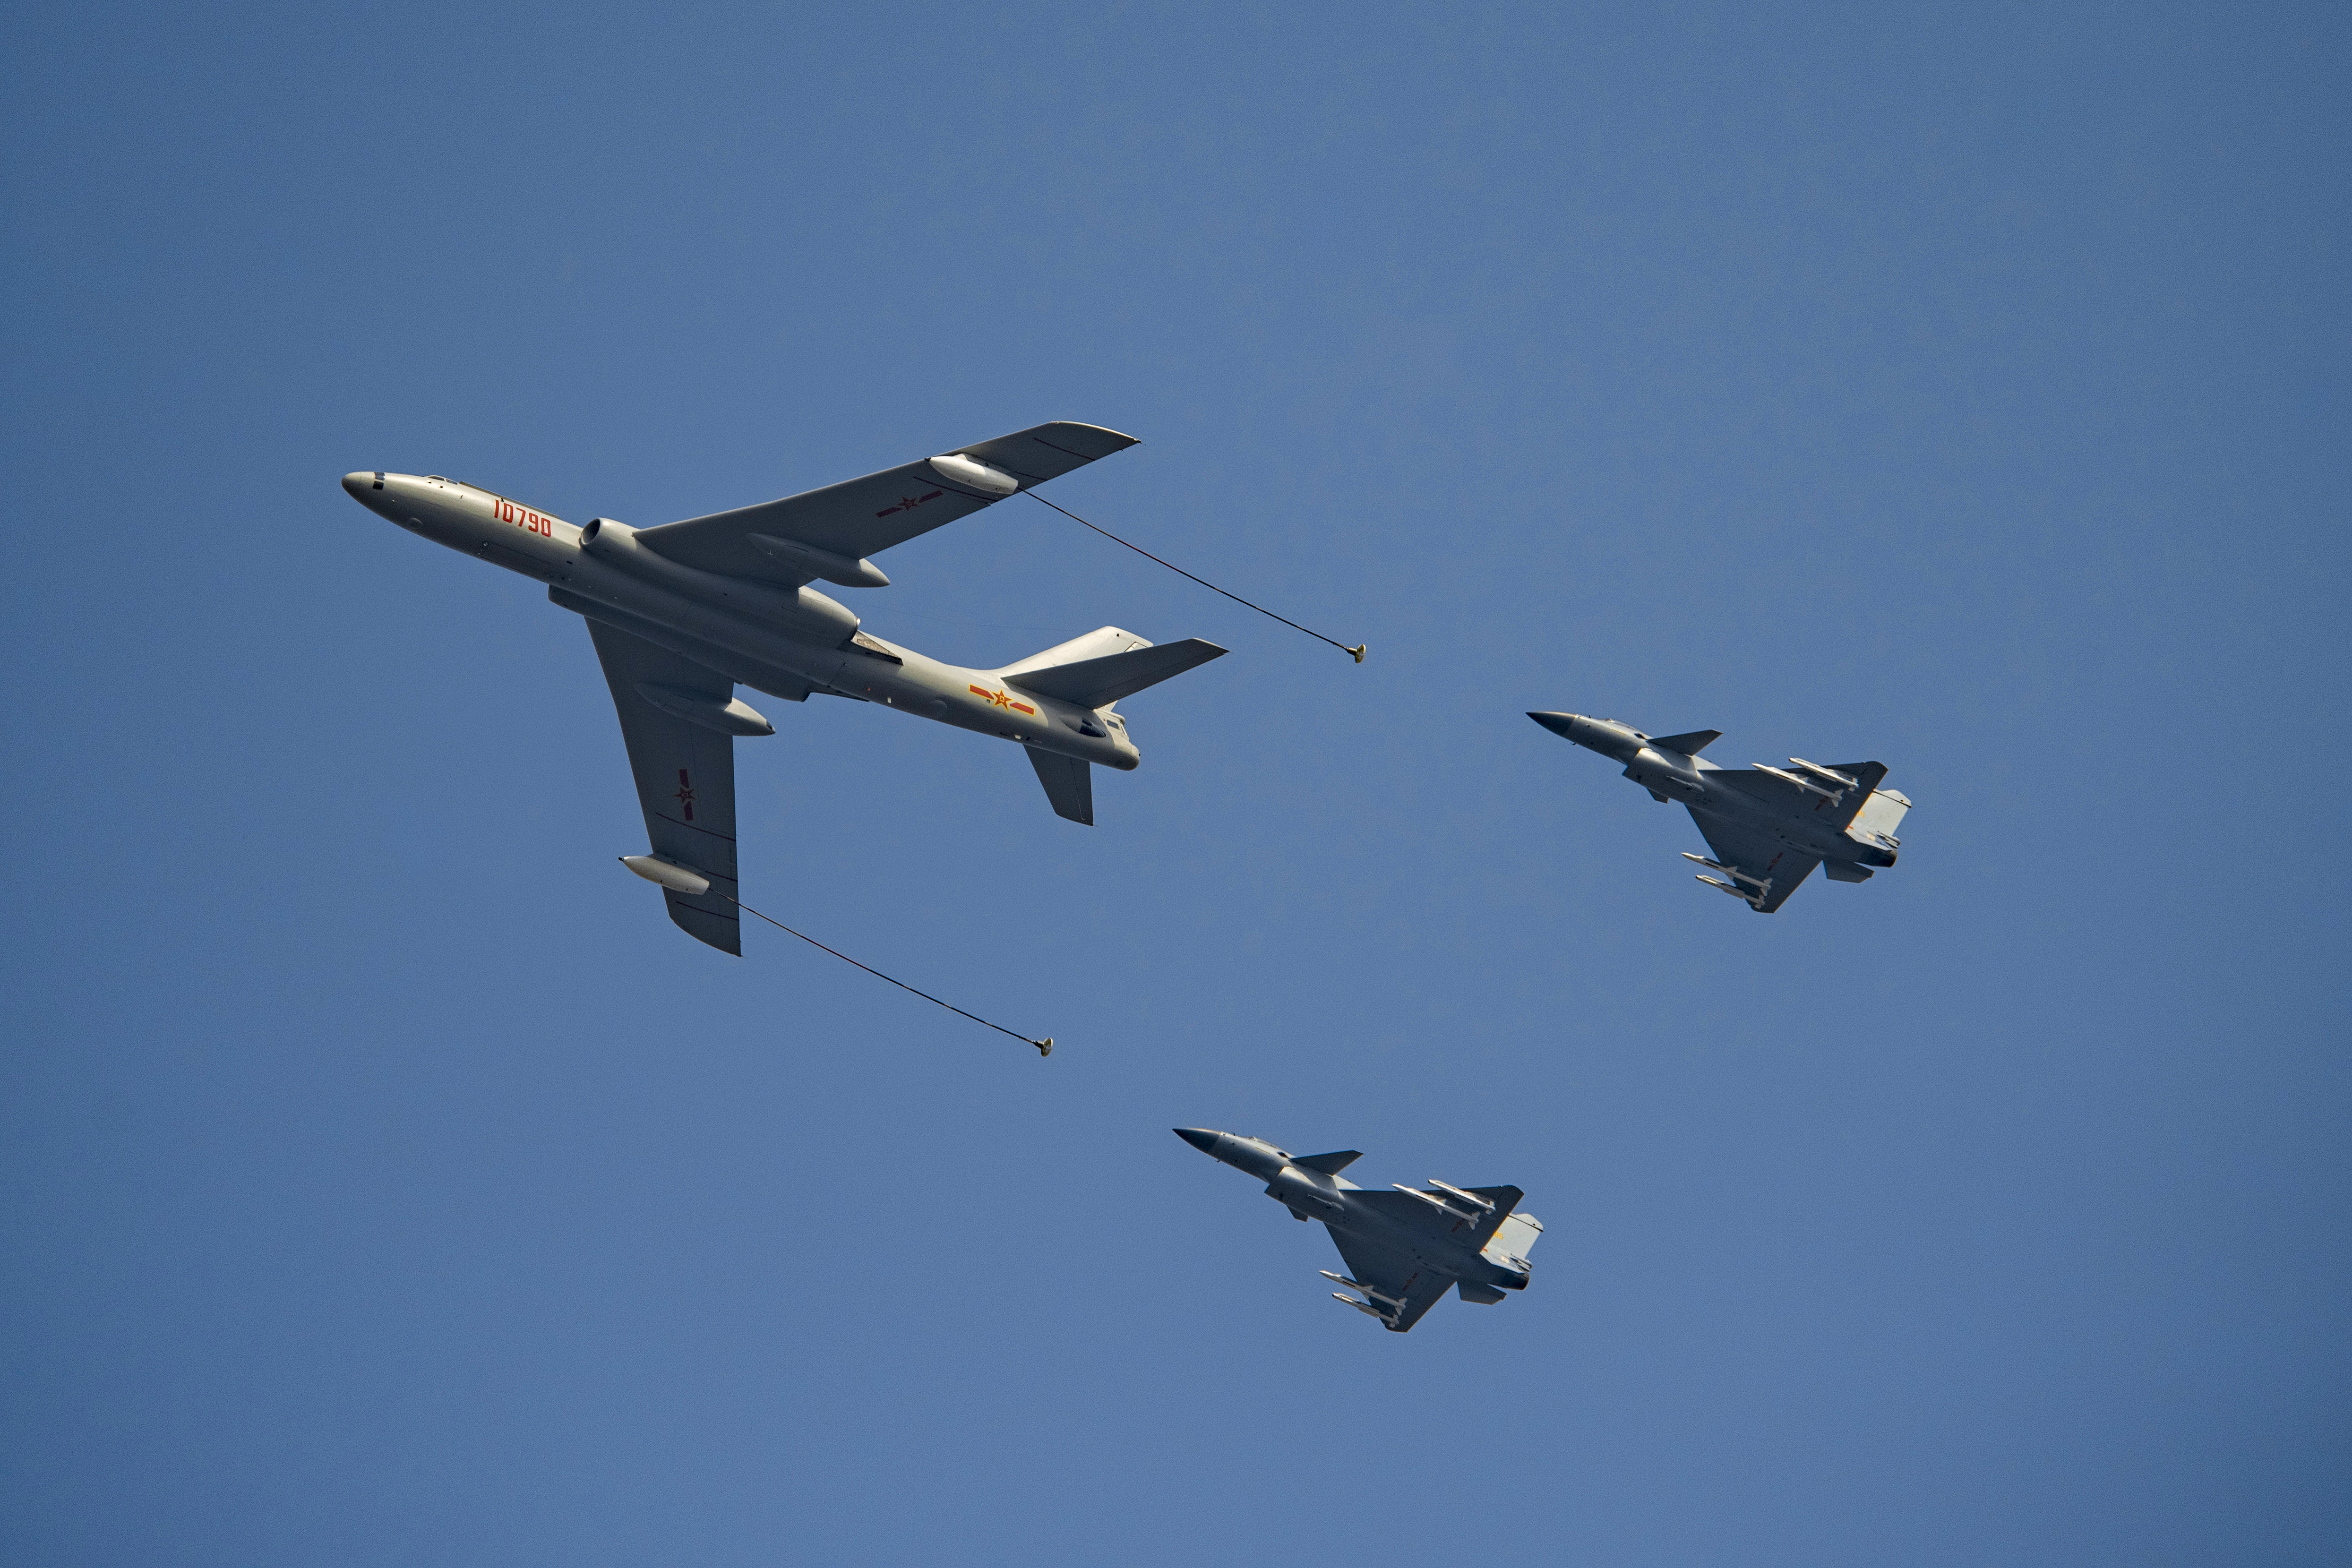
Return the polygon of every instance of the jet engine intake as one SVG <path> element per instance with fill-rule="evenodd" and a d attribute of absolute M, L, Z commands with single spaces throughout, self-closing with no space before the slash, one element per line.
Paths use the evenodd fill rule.
<path fill-rule="evenodd" d="M 1295 1210 L 1336 1215 L 1343 1212 L 1343 1207 L 1330 1192 L 1294 1167 L 1286 1165 L 1273 1176 L 1266 1192 Z"/>
<path fill-rule="evenodd" d="M 1685 758 L 1645 746 L 1637 750 L 1623 775 L 1654 792 L 1686 800 L 1698 799 L 1705 793 L 1695 768 Z"/>

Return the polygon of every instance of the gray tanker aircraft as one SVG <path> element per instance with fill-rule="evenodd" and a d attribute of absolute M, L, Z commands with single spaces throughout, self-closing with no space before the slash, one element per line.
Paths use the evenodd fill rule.
<path fill-rule="evenodd" d="M 1108 626 L 998 669 L 950 666 L 863 632 L 858 615 L 807 585 L 814 580 L 873 589 L 890 580 L 866 558 L 1136 443 L 1131 437 L 1089 424 L 1056 422 L 787 498 L 640 530 L 602 517 L 578 527 L 483 488 L 439 476 L 359 471 L 343 476 L 343 487 L 366 507 L 427 538 L 548 584 L 551 601 L 584 617 L 616 706 L 650 841 L 650 855 L 622 857 L 632 871 L 663 886 L 670 917 L 692 936 L 730 954 L 740 953 L 732 745 L 735 737 L 773 735 L 773 726 L 733 694 L 738 684 L 796 703 L 814 694 L 847 696 L 1022 745 L 1056 814 L 1091 825 L 1093 765 L 1132 771 L 1141 758 L 1114 705 L 1125 697 L 1221 655 L 1226 650 L 1197 639 L 1160 645 Z"/>
<path fill-rule="evenodd" d="M 1528 716 L 1549 731 L 1624 764 L 1624 776 L 1642 785 L 1661 803 L 1677 800 L 1685 805 L 1716 858 L 1684 853 L 1686 860 L 1723 873 L 1729 881 L 1700 873 L 1696 880 L 1739 898 L 1759 913 L 1775 913 L 1818 864 L 1832 880 L 1858 883 L 1895 862 L 1900 841 L 1894 834 L 1912 802 L 1901 793 L 1878 789 L 1888 769 L 1877 761 L 1824 766 L 1791 757 L 1790 770 L 1759 764 L 1748 769 L 1726 768 L 1698 757 L 1722 732 L 1710 730 L 1653 737 L 1618 721 L 1562 713 L 1531 712 Z"/>
<path fill-rule="evenodd" d="M 1218 1160 L 1267 1183 L 1266 1193 L 1287 1207 L 1296 1219 L 1325 1222 L 1350 1276 L 1323 1272 L 1325 1278 L 1360 1294 L 1333 1291 L 1333 1298 L 1374 1317 L 1391 1332 L 1405 1333 L 1452 1287 L 1465 1301 L 1492 1305 L 1529 1282 L 1527 1255 L 1543 1229 L 1541 1222 L 1516 1210 L 1524 1193 L 1514 1186 L 1461 1189 L 1433 1179 L 1427 1191 L 1393 1184 L 1390 1192 L 1361 1189 L 1338 1174 L 1360 1155 L 1355 1150 L 1297 1157 L 1259 1139 L 1200 1128 L 1176 1128 L 1179 1137 Z"/>

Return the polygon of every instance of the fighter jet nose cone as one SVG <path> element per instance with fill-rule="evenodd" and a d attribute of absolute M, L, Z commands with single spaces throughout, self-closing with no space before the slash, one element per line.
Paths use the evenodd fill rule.
<path fill-rule="evenodd" d="M 1213 1153 L 1219 1134 L 1213 1130 L 1180 1127 L 1173 1129 L 1178 1135 L 1201 1152 Z"/>
<path fill-rule="evenodd" d="M 1554 712 L 1529 712 L 1528 716 L 1538 724 L 1558 735 L 1572 738 L 1572 726 L 1577 716 Z"/>

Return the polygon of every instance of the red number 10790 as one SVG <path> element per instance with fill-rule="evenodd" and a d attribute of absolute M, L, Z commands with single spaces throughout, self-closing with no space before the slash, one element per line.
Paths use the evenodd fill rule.
<path fill-rule="evenodd" d="M 551 519 L 502 499 L 496 503 L 499 520 L 514 524 L 529 531 L 543 536 L 551 535 Z"/>

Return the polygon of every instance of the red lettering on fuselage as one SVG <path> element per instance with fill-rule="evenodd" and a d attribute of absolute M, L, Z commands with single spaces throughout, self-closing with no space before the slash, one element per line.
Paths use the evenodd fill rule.
<path fill-rule="evenodd" d="M 494 503 L 494 511 L 499 520 L 512 524 L 527 531 L 545 537 L 551 536 L 552 519 L 499 497 Z"/>

